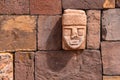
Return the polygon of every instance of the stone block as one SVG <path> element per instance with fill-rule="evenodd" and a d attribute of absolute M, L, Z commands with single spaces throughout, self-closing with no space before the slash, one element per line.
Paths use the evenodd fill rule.
<path fill-rule="evenodd" d="M 100 47 L 100 21 L 101 15 L 101 11 L 97 10 L 88 10 L 87 13 L 87 21 L 88 19 L 87 24 L 87 48 L 90 49 L 99 49 Z"/>
<path fill-rule="evenodd" d="M 120 9 L 109 9 L 104 11 L 103 10 L 102 23 L 102 36 L 103 40 L 120 40 L 120 30 L 119 32 L 120 29 L 119 24 L 120 26 L 120 21 L 119 23 L 120 19 Z"/>
<path fill-rule="evenodd" d="M 11 51 L 27 51 L 36 50 L 36 17 L 34 16 L 13 16 L 3 15 L 1 16 L 0 17 L 0 35 L 1 33 L 0 38 L 0 43 L 1 47 L 0 48 L 0 52 Z"/>
<path fill-rule="evenodd" d="M 29 14 L 29 0 L 0 0 L 0 14 Z"/>
<path fill-rule="evenodd" d="M 15 55 L 15 80 L 34 80 L 34 52 L 16 52 Z"/>
<path fill-rule="evenodd" d="M 47 14 L 51 15 L 56 14 L 61 14 L 62 13 L 61 0 L 30 0 L 30 13 L 33 14 Z"/>
<path fill-rule="evenodd" d="M 38 49 L 41 50 L 60 50 L 62 47 L 62 38 L 61 40 L 62 36 L 61 38 L 62 34 L 61 30 L 62 32 L 61 25 L 61 16 L 57 15 L 58 16 L 39 16 L 38 21 Z"/>
<path fill-rule="evenodd" d="M 120 76 L 103 76 L 103 80 L 120 80 Z"/>
<path fill-rule="evenodd" d="M 85 13 L 85 11 L 81 10 L 67 9 L 66 11 L 65 9 L 62 19 L 62 34 L 63 32 L 62 39 L 62 46 L 64 50 L 76 50 L 85 49 L 86 41 L 86 29 L 87 17 Z"/>
<path fill-rule="evenodd" d="M 40 51 L 35 53 L 35 79 L 38 80 L 102 80 L 102 76 L 101 61 L 100 52 L 96 50 L 86 50 L 82 51 Z"/>
<path fill-rule="evenodd" d="M 9 53 L 0 53 L 0 80 L 13 80 L 13 55 Z"/>
<path fill-rule="evenodd" d="M 120 7 L 120 0 L 116 0 L 116 7 Z"/>
<path fill-rule="evenodd" d="M 103 8 L 115 8 L 115 0 L 105 0 L 103 6 Z"/>
<path fill-rule="evenodd" d="M 120 54 L 120 42 L 102 42 L 101 45 L 102 58 L 103 62 L 103 74 L 110 75 L 120 75 L 120 65 L 119 67 L 120 63 L 120 56 L 119 58 Z"/>

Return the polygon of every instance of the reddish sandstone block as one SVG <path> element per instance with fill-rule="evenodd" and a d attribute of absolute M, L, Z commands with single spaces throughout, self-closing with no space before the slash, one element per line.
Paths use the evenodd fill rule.
<path fill-rule="evenodd" d="M 87 34 L 87 48 L 90 49 L 99 49 L 100 45 L 100 22 L 101 14 L 100 16 L 101 12 L 98 10 L 88 10 L 87 13 L 87 18 L 88 22 L 87 27 L 88 27 Z"/>
<path fill-rule="evenodd" d="M 0 43 L 1 47 L 0 48 L 0 52 L 11 51 L 19 51 L 23 50 L 21 51 L 28 50 L 26 51 L 36 50 L 36 29 L 35 31 L 36 27 L 36 17 L 34 16 L 9 16 L 3 15 L 5 16 L 0 16 L 0 35 L 1 33 L 0 38 Z"/>
<path fill-rule="evenodd" d="M 0 14 L 29 14 L 29 0 L 0 0 Z"/>
<path fill-rule="evenodd" d="M 32 52 L 19 52 L 15 53 L 15 80 L 34 80 L 34 53 Z"/>
<path fill-rule="evenodd" d="M 103 64 L 103 73 L 107 75 L 120 75 L 120 65 L 119 67 L 120 63 L 120 56 L 119 58 L 120 54 L 120 42 L 102 42 L 101 45 L 102 56 Z"/>
<path fill-rule="evenodd" d="M 120 76 L 103 76 L 103 80 L 120 80 Z"/>
<path fill-rule="evenodd" d="M 120 0 L 116 0 L 116 7 L 120 7 Z"/>
<path fill-rule="evenodd" d="M 61 37 L 62 39 L 61 34 L 62 36 L 61 31 L 62 31 L 61 26 L 61 16 L 39 16 L 38 23 L 38 49 L 41 50 L 60 50 L 62 46 L 62 40 Z"/>
<path fill-rule="evenodd" d="M 61 14 L 62 12 L 61 4 L 61 0 L 30 0 L 30 13 L 33 14 L 52 14 L 50 15 L 55 14 Z"/>
<path fill-rule="evenodd" d="M 81 52 L 83 51 L 40 51 L 35 54 L 35 79 L 38 80 L 102 80 L 101 62 L 100 53 L 100 52 L 96 50 L 84 50 L 86 51 Z"/>

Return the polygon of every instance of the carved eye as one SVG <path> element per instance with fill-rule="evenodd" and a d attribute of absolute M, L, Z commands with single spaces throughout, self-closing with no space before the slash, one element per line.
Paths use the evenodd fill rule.
<path fill-rule="evenodd" d="M 79 36 L 83 36 L 83 29 L 78 29 L 78 34 Z"/>
<path fill-rule="evenodd" d="M 71 34 L 71 29 L 67 28 L 65 29 L 64 30 L 64 36 L 70 36 Z"/>

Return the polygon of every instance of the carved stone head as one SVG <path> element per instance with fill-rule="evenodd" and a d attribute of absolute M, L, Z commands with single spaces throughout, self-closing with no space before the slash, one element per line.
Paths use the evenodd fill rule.
<path fill-rule="evenodd" d="M 63 43 L 62 41 L 63 49 L 68 50 L 74 50 L 85 49 L 86 34 L 86 15 L 84 11 L 82 10 L 77 10 L 67 9 L 66 11 L 65 9 L 62 19 L 62 23 L 63 29 L 62 27 L 63 33 L 63 41 L 62 39 Z"/>

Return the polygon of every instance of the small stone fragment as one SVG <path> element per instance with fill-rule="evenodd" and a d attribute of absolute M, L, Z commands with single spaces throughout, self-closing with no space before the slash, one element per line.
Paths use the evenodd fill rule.
<path fill-rule="evenodd" d="M 103 8 L 115 8 L 115 0 L 105 0 L 103 6 Z"/>
<path fill-rule="evenodd" d="M 103 80 L 120 80 L 120 76 L 103 76 Z"/>

